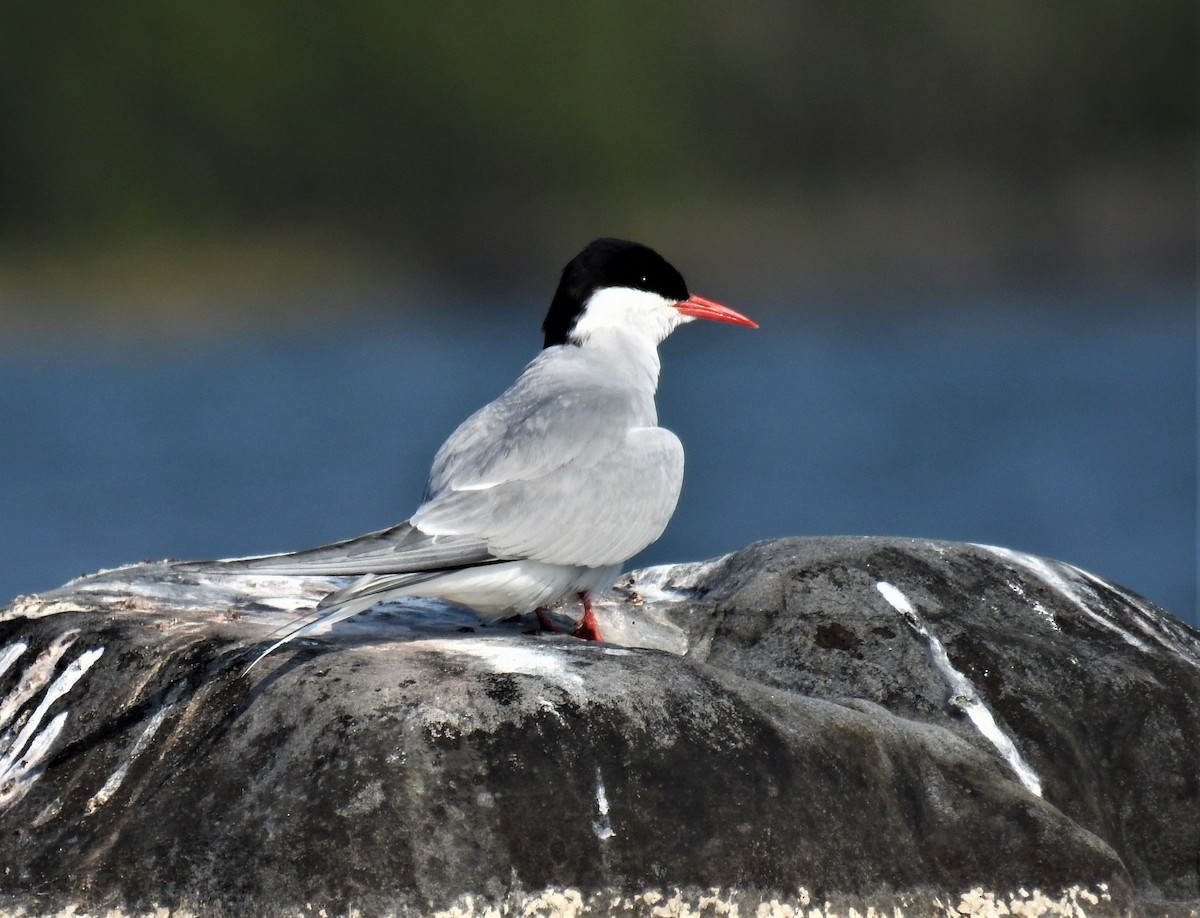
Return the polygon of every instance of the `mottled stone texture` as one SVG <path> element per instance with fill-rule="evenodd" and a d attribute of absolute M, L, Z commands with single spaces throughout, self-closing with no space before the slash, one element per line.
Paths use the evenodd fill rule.
<path fill-rule="evenodd" d="M 654 914 L 674 894 L 698 915 L 737 903 L 743 916 L 849 902 L 922 915 L 932 904 L 1045 895 L 1090 914 L 1191 912 L 1200 894 L 1200 634 L 1135 595 L 1064 564 L 979 546 L 898 539 L 789 539 L 753 545 L 718 561 L 635 572 L 597 613 L 611 644 L 536 633 L 530 621 L 486 625 L 469 613 L 426 601 L 378 611 L 286 648 L 243 672 L 266 633 L 328 589 L 328 582 L 186 574 L 164 563 L 125 567 L 12 603 L 0 613 L 0 907 L 51 914 L 72 905 L 134 913 L 157 906 L 206 914 L 425 914 L 441 909 L 518 914 Z"/>

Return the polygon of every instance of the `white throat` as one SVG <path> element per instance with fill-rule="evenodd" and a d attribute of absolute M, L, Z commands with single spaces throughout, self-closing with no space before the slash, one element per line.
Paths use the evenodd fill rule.
<path fill-rule="evenodd" d="M 646 342 L 650 347 L 657 347 L 676 327 L 691 319 L 675 309 L 675 302 L 654 293 L 627 287 L 607 287 L 596 291 L 589 300 L 570 334 L 570 338 L 580 345 L 597 335 L 616 334 L 627 336 Z"/>
<path fill-rule="evenodd" d="M 676 310 L 674 301 L 653 293 L 625 287 L 610 287 L 598 290 L 590 299 L 569 335 L 570 341 L 602 363 L 608 373 L 617 372 L 627 383 L 645 392 L 652 398 L 658 384 L 660 362 L 657 347 L 676 327 L 692 320 Z"/>

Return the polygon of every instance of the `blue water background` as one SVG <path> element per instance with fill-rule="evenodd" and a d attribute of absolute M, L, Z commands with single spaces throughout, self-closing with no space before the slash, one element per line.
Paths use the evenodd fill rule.
<path fill-rule="evenodd" d="M 635 565 L 713 557 L 759 539 L 788 535 L 883 534 L 991 543 L 1065 560 L 1140 592 L 1187 621 L 1196 622 L 1196 338 L 1192 292 L 1177 290 L 1096 295 L 1085 292 L 1008 295 L 917 310 L 909 303 L 764 302 L 735 304 L 762 321 L 761 331 L 695 322 L 664 343 L 659 419 L 680 435 L 687 452 L 687 474 L 678 512 L 663 538 L 631 563 Z M 80 333 L 50 345 L 0 344 L 0 599 L 52 587 L 84 572 L 151 557 L 209 558 L 306 547 L 391 525 L 416 507 L 433 452 L 459 421 L 502 390 L 540 346 L 537 309 L 484 310 L 444 301 L 402 313 L 384 298 L 340 315 L 157 341 Z"/>

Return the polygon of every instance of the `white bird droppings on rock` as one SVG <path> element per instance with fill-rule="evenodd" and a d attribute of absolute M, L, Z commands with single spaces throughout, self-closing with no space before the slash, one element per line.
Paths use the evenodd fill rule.
<path fill-rule="evenodd" d="M 104 652 L 104 647 L 87 650 L 70 664 L 64 670 L 47 688 L 38 706 L 29 716 L 14 738 L 10 733 L 4 737 L 6 745 L 0 753 L 0 806 L 7 806 L 24 796 L 32 784 L 42 774 L 42 764 L 65 725 L 68 715 L 67 711 L 60 711 L 39 734 L 38 730 L 52 704 L 68 693 Z M 73 640 L 73 632 L 69 641 L 55 641 L 65 650 Z M 37 666 L 48 656 L 44 653 L 33 666 Z M 37 681 L 38 688 L 44 683 L 44 678 Z"/>
<path fill-rule="evenodd" d="M 168 714 L 179 701 L 185 686 L 181 682 L 171 690 L 163 704 L 150 718 L 129 751 L 101 788 L 85 803 L 85 812 L 90 815 L 109 801 L 122 784 L 132 762 L 146 749 Z"/>
<path fill-rule="evenodd" d="M 1040 797 L 1042 793 L 1040 778 L 1021 755 L 1012 739 L 1000 726 L 971 681 L 953 666 L 942 643 L 930 630 L 906 596 L 895 586 L 885 581 L 875 583 L 876 588 L 893 607 L 904 615 L 914 629 L 926 643 L 935 666 L 939 670 L 951 691 L 951 702 L 966 714 L 979 732 L 988 740 L 1007 763 L 1027 790 Z"/>
<path fill-rule="evenodd" d="M 25 642 L 17 641 L 5 647 L 0 654 L 0 675 L 7 671 L 16 661 L 27 650 L 28 646 Z"/>
<path fill-rule="evenodd" d="M 616 833 L 612 826 L 609 816 L 609 804 L 605 787 L 600 769 L 596 768 L 596 787 L 595 794 L 598 816 L 593 822 L 593 831 L 601 841 L 614 837 Z"/>
<path fill-rule="evenodd" d="M 424 642 L 427 647 L 433 647 L 446 653 L 470 656 L 483 662 L 497 673 L 515 673 L 539 677 L 559 686 L 573 696 L 583 695 L 584 679 L 577 673 L 571 671 L 568 654 L 560 648 L 537 644 L 522 643 L 505 638 L 479 638 L 456 640 L 433 640 Z"/>
<path fill-rule="evenodd" d="M 1115 623 L 1093 609 L 1091 604 L 1085 601 L 1076 586 L 1070 582 L 1064 574 L 1054 568 L 1046 559 L 1000 547 L 978 544 L 975 546 L 1027 571 L 1032 574 L 1065 598 L 1091 619 L 1106 629 L 1116 633 L 1130 645 L 1144 651 L 1148 649 L 1143 642 Z M 1086 573 L 1062 564 L 1064 570 L 1079 574 Z"/>

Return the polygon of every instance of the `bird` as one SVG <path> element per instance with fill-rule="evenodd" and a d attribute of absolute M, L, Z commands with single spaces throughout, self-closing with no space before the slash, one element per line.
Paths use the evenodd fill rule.
<path fill-rule="evenodd" d="M 383 603 L 405 596 L 435 598 L 468 607 L 487 619 L 536 612 L 544 628 L 557 631 L 544 612 L 547 606 L 575 594 L 584 610 L 572 635 L 602 641 L 590 599 L 615 583 L 625 562 L 660 537 L 676 508 L 683 478 L 684 452 L 677 435 L 659 426 L 655 401 L 660 369 L 657 346 L 679 326 L 699 318 L 757 329 L 756 322 L 723 305 L 691 293 L 679 271 L 648 245 L 603 237 L 589 243 L 564 268 L 543 323 L 543 348 L 505 392 L 467 418 L 436 452 L 421 504 L 406 522 L 347 540 L 302 551 L 187 565 L 190 570 L 357 578 L 319 600 L 316 619 L 293 627 L 254 659 L 247 671 L 283 644 Z"/>

